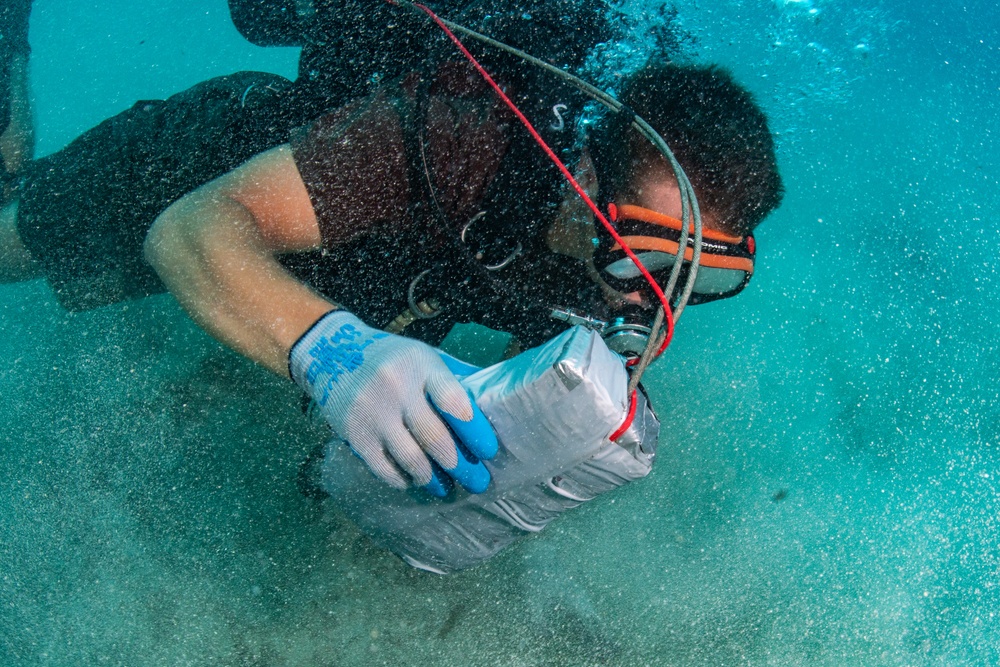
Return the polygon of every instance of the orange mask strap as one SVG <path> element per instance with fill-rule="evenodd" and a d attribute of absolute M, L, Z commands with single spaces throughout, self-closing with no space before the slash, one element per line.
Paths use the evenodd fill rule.
<path fill-rule="evenodd" d="M 671 229 L 680 232 L 683 226 L 682 220 L 662 214 L 647 208 L 626 204 L 619 206 L 612 204 L 608 206 L 613 220 L 624 219 L 635 220 Z M 703 238 L 735 245 L 742 243 L 743 237 L 729 235 L 719 231 L 703 229 Z M 689 233 L 694 233 L 694 228 L 692 224 L 689 228 Z"/>

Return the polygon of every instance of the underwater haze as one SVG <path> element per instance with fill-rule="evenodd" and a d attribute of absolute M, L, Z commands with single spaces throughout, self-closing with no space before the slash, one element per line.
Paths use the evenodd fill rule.
<path fill-rule="evenodd" d="M 726 65 L 755 93 L 771 118 L 787 189 L 785 204 L 759 228 L 757 277 L 739 298 L 686 309 L 670 349 L 645 379 L 664 426 L 653 474 L 574 511 L 475 570 L 444 577 L 416 572 L 377 548 L 338 514 L 303 496 L 295 485 L 300 463 L 325 433 L 301 418 L 298 389 L 225 350 L 193 325 L 168 295 L 74 315 L 61 309 L 43 280 L 0 287 L 0 424 L 0 665 L 447 666 L 923 666 L 1000 664 L 1000 269 L 997 240 L 1000 226 L 1000 11 L 992 0 L 926 3 L 909 0 L 685 0 L 675 5 L 693 58 Z M 57 150 L 82 131 L 142 99 L 161 98 L 210 77 L 250 68 L 295 76 L 297 50 L 253 48 L 232 28 L 224 0 L 96 1 L 34 0 L 32 74 L 40 155 Z M 629 1 L 624 10 L 637 45 L 654 38 L 664 3 Z"/>

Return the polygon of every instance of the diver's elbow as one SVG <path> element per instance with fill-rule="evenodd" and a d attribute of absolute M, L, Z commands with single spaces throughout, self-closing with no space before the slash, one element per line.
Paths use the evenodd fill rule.
<path fill-rule="evenodd" d="M 143 242 L 143 256 L 146 262 L 169 287 L 170 277 L 179 270 L 179 265 L 188 260 L 194 247 L 198 244 L 198 225 L 191 222 L 198 217 L 192 215 L 190 195 L 174 203 L 162 212 L 154 221 Z"/>
<path fill-rule="evenodd" d="M 165 270 L 169 264 L 169 258 L 176 255 L 173 249 L 176 245 L 177 223 L 171 221 L 170 213 L 173 205 L 158 216 L 147 233 L 143 243 L 143 256 L 146 263 L 162 278 Z"/>

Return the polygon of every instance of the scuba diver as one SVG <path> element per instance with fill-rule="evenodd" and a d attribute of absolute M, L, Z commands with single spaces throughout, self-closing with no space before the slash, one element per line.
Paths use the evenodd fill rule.
<path fill-rule="evenodd" d="M 472 321 L 515 334 L 527 347 L 539 344 L 579 319 L 617 320 L 647 330 L 659 303 L 621 246 L 598 228 L 531 137 L 470 63 L 446 60 L 430 75 L 410 74 L 295 131 L 289 143 L 268 151 L 172 205 L 157 219 L 145 241 L 146 259 L 193 318 L 220 340 L 275 372 L 289 374 L 316 402 L 329 423 L 383 481 L 400 488 L 431 483 L 434 463 L 451 472 L 462 462 L 446 422 L 473 419 L 473 405 L 434 349 L 454 323 Z M 658 152 L 631 131 L 633 113 L 647 119 L 674 149 L 703 205 L 702 266 L 723 276 L 701 290 L 695 285 L 694 302 L 733 296 L 750 280 L 754 254 L 751 230 L 779 203 L 781 188 L 766 120 L 749 95 L 720 69 L 655 64 L 632 77 L 621 94 L 630 112 L 610 114 L 597 133 L 582 140 L 554 119 L 541 130 L 570 162 L 633 248 L 643 252 L 651 269 L 668 276 L 683 228 L 682 184 Z M 553 84 L 544 97 L 531 87 L 518 102 L 537 117 L 582 118 L 585 108 Z"/>
<path fill-rule="evenodd" d="M 609 346 L 640 368 L 668 344 L 672 317 L 685 305 L 731 297 L 746 287 L 754 270 L 754 228 L 781 203 L 782 187 L 767 119 L 749 92 L 720 67 L 653 63 L 626 79 L 617 100 L 488 39 L 478 43 L 485 70 L 452 32 L 461 28 L 426 12 L 443 45 L 460 47 L 290 131 L 284 108 L 290 87 L 279 77 L 248 72 L 208 82 L 165 101 L 144 101 L 36 164 L 27 177 L 22 197 L 0 213 L 0 230 L 17 241 L 3 250 L 7 275 L 45 275 L 63 306 L 80 310 L 169 290 L 200 327 L 237 352 L 300 385 L 326 421 L 380 480 L 395 488 L 421 487 L 435 495 L 447 495 L 449 479 L 474 494 L 485 490 L 491 477 L 482 462 L 496 451 L 496 438 L 437 346 L 457 322 L 476 322 L 513 335 L 526 347 L 536 346 L 578 323 L 600 332 Z M 414 7 L 389 5 L 398 25 L 411 21 Z"/>
<path fill-rule="evenodd" d="M 23 167 L 32 157 L 34 145 L 34 131 L 28 87 L 28 61 L 30 53 L 28 34 L 31 0 L 6 0 L 0 8 L 0 189 L 0 204 L 5 203 L 14 197 Z"/>

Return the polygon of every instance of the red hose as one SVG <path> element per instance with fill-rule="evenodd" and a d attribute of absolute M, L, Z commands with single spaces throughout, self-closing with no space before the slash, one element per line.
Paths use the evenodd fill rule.
<path fill-rule="evenodd" d="M 618 233 L 564 164 L 547 144 L 528 119 L 505 93 L 462 42 L 434 12 L 422 4 L 412 3 L 418 8 L 427 14 L 445 33 L 482 76 L 495 92 L 520 121 L 599 221 L 637 267 L 650 286 L 660 302 L 664 312 L 666 323 L 666 335 L 655 356 L 661 355 L 671 341 L 674 330 L 674 318 L 667 298 L 654 278 Z M 634 390 L 629 399 L 629 412 L 624 423 L 608 438 L 613 441 L 622 435 L 628 428 L 634 419 L 636 407 L 636 398 Z M 633 365 L 638 360 L 632 360 L 629 365 Z"/>

